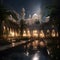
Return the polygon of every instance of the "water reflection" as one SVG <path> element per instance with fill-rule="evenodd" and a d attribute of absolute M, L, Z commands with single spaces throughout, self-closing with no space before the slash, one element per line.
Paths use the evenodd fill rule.
<path fill-rule="evenodd" d="M 13 48 L 14 46 L 15 48 L 16 43 L 15 45 L 15 40 L 12 40 L 12 44 L 11 42 Z"/>
<path fill-rule="evenodd" d="M 15 45 L 14 41 L 12 44 L 12 47 L 16 46 Z"/>
<path fill-rule="evenodd" d="M 29 56 L 29 52 L 27 50 L 24 54 L 27 56 Z"/>
<path fill-rule="evenodd" d="M 40 53 L 40 51 L 35 51 L 37 52 L 31 55 L 29 55 L 29 52 L 25 53 L 15 53 L 11 55 L 10 55 L 8 60 L 48 60 L 48 57 L 43 54 Z"/>
<path fill-rule="evenodd" d="M 45 43 L 42 39 L 41 41 L 39 40 L 35 40 L 31 42 L 29 42 L 26 44 L 24 44 L 20 45 L 13 50 L 13 54 L 10 54 L 9 57 L 8 56 L 6 60 L 48 60 L 48 55 L 49 53 L 50 55 L 49 50 L 48 51 L 46 47 L 47 43 L 46 45 Z M 16 44 L 13 39 L 11 46 L 12 44 L 12 47 L 16 46 Z M 25 43 L 25 41 L 21 41 L 20 43 Z M 15 52 L 14 53 L 14 51 L 15 51 Z M 16 58 L 18 59 L 15 59 Z"/>
<path fill-rule="evenodd" d="M 39 55 L 38 51 L 37 54 L 36 52 L 32 58 L 32 60 L 39 60 L 40 55 Z"/>

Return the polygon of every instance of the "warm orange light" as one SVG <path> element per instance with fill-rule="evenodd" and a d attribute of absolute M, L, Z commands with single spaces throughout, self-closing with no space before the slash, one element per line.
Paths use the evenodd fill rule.
<path fill-rule="evenodd" d="M 26 35 L 26 31 L 23 31 L 23 37 L 24 37 L 28 36 Z"/>
<path fill-rule="evenodd" d="M 45 44 L 42 40 L 40 43 L 40 46 L 44 47 L 45 45 Z"/>
<path fill-rule="evenodd" d="M 51 34 L 53 38 L 54 36 L 55 38 L 56 33 L 55 35 L 55 30 L 53 29 Z"/>
<path fill-rule="evenodd" d="M 57 38 L 59 35 L 57 31 L 57 33 Z"/>
<path fill-rule="evenodd" d="M 11 35 L 14 36 L 14 32 L 12 32 Z"/>
<path fill-rule="evenodd" d="M 45 37 L 43 30 L 41 30 L 40 35 L 41 38 Z"/>
<path fill-rule="evenodd" d="M 38 40 L 35 41 L 36 45 L 37 47 L 38 45 Z"/>
<path fill-rule="evenodd" d="M 4 25 L 3 27 L 4 31 L 6 28 Z"/>
<path fill-rule="evenodd" d="M 10 30 L 9 35 L 10 37 L 14 37 L 14 33 L 15 35 L 14 31 Z"/>
<path fill-rule="evenodd" d="M 28 35 L 26 36 L 31 37 L 30 31 L 28 29 L 27 34 Z"/>
<path fill-rule="evenodd" d="M 38 37 L 38 31 L 37 30 L 33 30 L 33 37 Z"/>

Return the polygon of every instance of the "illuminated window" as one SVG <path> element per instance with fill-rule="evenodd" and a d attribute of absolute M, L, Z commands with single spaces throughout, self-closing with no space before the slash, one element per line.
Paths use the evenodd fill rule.
<path fill-rule="evenodd" d="M 40 35 L 41 38 L 45 37 L 43 30 L 41 30 Z"/>
<path fill-rule="evenodd" d="M 14 37 L 14 33 L 15 35 L 14 31 L 10 28 L 9 35 L 10 37 Z"/>
<path fill-rule="evenodd" d="M 54 36 L 55 38 L 55 30 L 53 29 L 51 34 L 53 38 Z"/>
<path fill-rule="evenodd" d="M 4 31 L 6 28 L 4 25 L 3 27 Z"/>
<path fill-rule="evenodd" d="M 14 32 L 12 31 L 10 31 L 10 35 L 13 36 L 14 36 Z"/>
<path fill-rule="evenodd" d="M 37 30 L 33 30 L 33 37 L 38 37 L 38 31 Z"/>
<path fill-rule="evenodd" d="M 27 35 L 26 36 L 26 31 L 24 29 L 23 34 L 23 36 L 26 37 Z"/>
<path fill-rule="evenodd" d="M 26 36 L 31 37 L 30 31 L 28 29 L 27 34 L 28 35 Z"/>

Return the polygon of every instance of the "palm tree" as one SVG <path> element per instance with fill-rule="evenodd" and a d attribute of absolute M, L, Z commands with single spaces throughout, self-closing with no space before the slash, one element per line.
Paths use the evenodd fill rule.
<path fill-rule="evenodd" d="M 20 29 L 21 39 L 23 36 L 23 31 L 27 29 L 27 27 L 26 20 L 25 22 L 22 18 L 20 21 Z"/>
<path fill-rule="evenodd" d="M 18 19 L 16 12 L 13 10 L 9 10 L 8 12 L 10 16 L 11 14 L 13 18 L 17 21 Z"/>
<path fill-rule="evenodd" d="M 12 15 L 12 16 L 15 20 L 19 20 L 18 19 L 15 13 L 14 12 L 9 10 L 4 7 L 5 6 L 0 5 L 0 39 L 2 37 L 3 33 L 3 24 L 2 26 L 3 21 L 8 24 L 9 24 L 9 19 L 7 17 L 11 15 Z"/>
<path fill-rule="evenodd" d="M 51 23 L 54 19 L 55 25 L 57 25 L 59 33 L 59 37 L 60 35 L 60 5 L 59 0 L 52 0 L 54 1 L 53 5 L 47 7 L 48 11 L 49 9 L 50 15 L 49 13 L 50 17 L 50 21 Z"/>
<path fill-rule="evenodd" d="M 4 6 L 0 5 L 0 39 L 3 33 L 2 24 L 3 20 L 6 20 L 7 15 L 6 12 L 7 11 Z"/>

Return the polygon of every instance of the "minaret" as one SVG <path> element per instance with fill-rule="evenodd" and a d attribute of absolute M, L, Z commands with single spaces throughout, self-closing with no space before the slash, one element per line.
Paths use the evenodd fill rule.
<path fill-rule="evenodd" d="M 25 10 L 26 9 L 22 8 L 21 13 L 21 19 L 25 19 Z"/>

